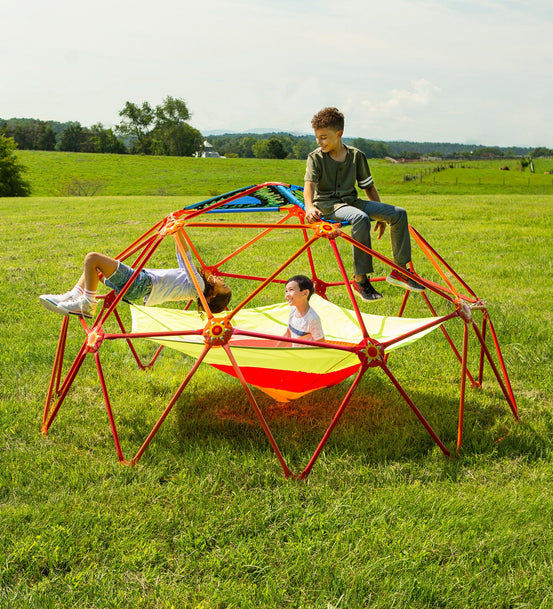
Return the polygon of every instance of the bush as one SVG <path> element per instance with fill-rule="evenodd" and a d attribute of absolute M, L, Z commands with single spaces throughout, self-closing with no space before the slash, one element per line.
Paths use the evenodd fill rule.
<path fill-rule="evenodd" d="M 27 168 L 20 164 L 16 156 L 15 151 L 17 147 L 13 138 L 8 138 L 0 134 L 0 196 L 4 197 L 19 196 L 28 196 L 30 193 L 30 184 L 21 176 Z"/>
<path fill-rule="evenodd" d="M 100 179 L 87 179 L 75 177 L 62 187 L 60 194 L 63 196 L 97 196 L 107 181 Z"/>

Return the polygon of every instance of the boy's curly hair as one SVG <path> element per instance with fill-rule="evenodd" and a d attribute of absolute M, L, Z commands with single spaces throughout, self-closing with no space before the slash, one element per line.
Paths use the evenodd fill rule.
<path fill-rule="evenodd" d="M 313 129 L 319 129 L 328 128 L 339 131 L 344 129 L 344 116 L 336 107 L 326 107 L 313 116 L 311 123 Z"/>

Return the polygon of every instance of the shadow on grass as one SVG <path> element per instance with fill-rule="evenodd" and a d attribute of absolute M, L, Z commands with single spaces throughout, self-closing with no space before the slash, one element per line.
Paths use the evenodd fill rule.
<path fill-rule="evenodd" d="M 402 397 L 386 379 L 376 374 L 365 377 L 350 401 L 325 448 L 327 454 L 350 454 L 368 463 L 384 463 L 388 461 L 423 458 L 439 448 Z M 199 450 L 208 450 L 207 446 L 227 445 L 238 452 L 248 451 L 263 452 L 272 450 L 252 407 L 238 382 L 221 387 L 205 387 L 192 394 L 183 394 L 175 407 L 176 421 L 173 426 L 181 449 L 193 445 Z M 254 394 L 265 418 L 285 458 L 294 471 L 304 467 L 319 443 L 337 411 L 350 385 L 347 381 L 340 385 L 313 393 L 291 402 L 279 403 L 255 389 Z M 503 451 L 516 450 L 516 443 L 504 439 L 517 427 L 508 406 L 499 390 L 488 391 L 469 389 L 466 398 L 463 454 L 483 454 L 495 451 L 501 438 Z M 459 398 L 434 394 L 430 390 L 410 392 L 407 387 L 408 394 L 452 455 L 456 455 Z M 174 440 L 165 435 L 163 449 L 174 450 Z"/>
<path fill-rule="evenodd" d="M 245 455 L 250 459 L 276 459 L 246 394 L 236 379 L 205 366 L 200 368 L 184 391 L 145 454 L 147 459 L 153 451 L 172 460 L 185 454 L 223 451 Z M 403 398 L 381 371 L 372 369 L 363 378 L 324 449 L 330 463 L 344 455 L 368 464 L 410 460 L 420 461 L 440 450 Z M 527 459 L 538 459 L 548 452 L 553 425 L 546 413 L 526 413 L 523 423 L 517 425 L 500 389 L 492 383 L 481 389 L 467 388 L 462 455 L 468 457 L 496 454 L 509 458 L 522 456 Z M 135 454 L 188 370 L 188 365 L 176 358 L 168 357 L 156 364 L 156 372 L 131 370 L 123 377 L 111 370 L 109 384 L 119 434 L 127 459 Z M 293 471 L 302 470 L 315 450 L 350 387 L 351 379 L 333 387 L 318 391 L 291 402 L 279 403 L 257 389 L 252 390 L 285 459 Z M 452 454 L 456 454 L 459 400 L 457 384 L 444 382 L 423 384 L 415 374 L 403 386 L 416 406 Z M 102 396 L 91 369 L 90 386 L 80 376 L 75 398 L 80 402 L 94 402 L 97 408 L 81 412 L 83 425 L 90 427 L 98 417 L 98 409 L 102 410 Z M 104 419 L 96 430 L 94 443 L 109 443 L 109 428 Z"/>

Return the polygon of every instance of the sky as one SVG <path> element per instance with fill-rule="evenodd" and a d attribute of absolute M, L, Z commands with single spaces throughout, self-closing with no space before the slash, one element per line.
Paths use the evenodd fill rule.
<path fill-rule="evenodd" d="M 126 102 L 160 104 L 167 95 L 185 100 L 192 115 L 190 124 L 205 134 L 215 131 L 240 132 L 258 129 L 310 134 L 312 114 L 327 106 L 338 107 L 346 116 L 345 136 L 385 141 L 446 142 L 492 146 L 553 147 L 553 3 L 549 0 L 158 0 L 98 0 L 88 3 L 63 0 L 19 0 L 2 7 L 3 26 L 0 41 L 0 118 L 33 118 L 114 127 Z"/>

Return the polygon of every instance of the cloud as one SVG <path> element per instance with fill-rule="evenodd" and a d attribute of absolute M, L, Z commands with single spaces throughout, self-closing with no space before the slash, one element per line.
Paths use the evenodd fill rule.
<path fill-rule="evenodd" d="M 0 118 L 23 116 L 59 120 L 77 120 L 86 126 L 99 122 L 110 125 L 119 121 L 118 113 L 126 101 L 160 103 L 166 95 L 185 98 L 193 114 L 192 125 L 201 130 L 222 129 L 238 131 L 261 127 L 308 132 L 311 116 L 323 106 L 338 106 L 346 115 L 346 135 L 382 139 L 404 139 L 430 141 L 491 141 L 503 145 L 553 145 L 553 124 L 549 118 L 553 87 L 553 47 L 551 40 L 553 5 L 549 0 L 388 0 L 384 2 L 361 0 L 281 0 L 205 0 L 199 3 L 184 3 L 180 0 L 158 0 L 154 8 L 145 0 L 118 2 L 97 0 L 92 12 L 87 4 L 56 0 L 56 11 L 40 0 L 22 0 L 7 4 L 3 20 L 9 24 L 0 40 Z"/>
<path fill-rule="evenodd" d="M 399 117 L 407 114 L 414 108 L 421 106 L 425 106 L 432 102 L 440 91 L 439 87 L 424 79 L 411 81 L 412 90 L 393 89 L 388 99 L 379 101 L 371 100 L 363 100 L 361 103 L 365 112 L 376 121 L 382 117 Z"/>
<path fill-rule="evenodd" d="M 441 88 L 426 79 L 412 80 L 409 88 L 395 88 L 380 97 L 376 94 L 369 98 L 350 98 L 343 106 L 348 127 L 346 131 L 365 137 L 378 137 L 374 134 L 382 134 L 386 129 L 392 138 L 400 135 L 402 129 L 409 125 L 419 122 L 421 115 L 428 112 L 440 99 Z"/>

